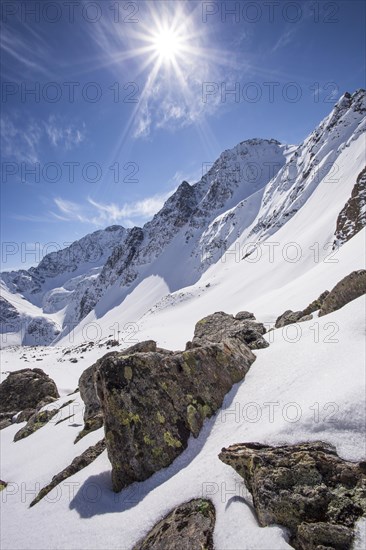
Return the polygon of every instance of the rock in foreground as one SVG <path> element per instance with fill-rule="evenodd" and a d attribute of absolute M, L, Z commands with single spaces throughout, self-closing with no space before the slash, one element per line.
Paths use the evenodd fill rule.
<path fill-rule="evenodd" d="M 154 527 L 146 537 L 139 543 L 135 546 L 133 550 L 179 550 L 196 549 L 213 550 L 213 532 L 215 524 L 215 509 L 213 505 L 209 500 L 197 499 L 183 504 L 177 507 L 158 523 Z"/>
<path fill-rule="evenodd" d="M 107 449 L 112 468 L 112 481 L 114 490 L 118 491 L 135 481 L 145 480 L 155 472 L 169 465 L 187 446 L 190 435 L 197 437 L 205 419 L 214 414 L 222 404 L 224 397 L 234 384 L 242 380 L 256 357 L 248 347 L 237 338 L 228 338 L 219 343 L 203 343 L 179 353 L 161 349 L 110 356 L 101 361 L 96 376 L 97 391 L 103 412 Z"/>
<path fill-rule="evenodd" d="M 52 401 L 60 397 L 55 383 L 42 369 L 34 368 L 36 369 L 22 369 L 17 371 L 11 372 L 8 376 L 0 385 L 0 412 L 8 412 L 13 411 L 18 412 L 27 409 L 36 409 L 39 404 L 45 400 Z"/>
<path fill-rule="evenodd" d="M 85 436 L 103 426 L 103 417 L 102 412 L 97 394 L 95 377 L 101 363 L 103 361 L 108 357 L 113 357 L 118 355 L 117 351 L 108 353 L 91 366 L 84 371 L 80 377 L 78 384 L 80 392 L 80 395 L 85 405 L 84 414 L 84 427 L 75 440 L 76 443 Z M 139 351 L 156 351 L 156 343 L 152 340 L 136 344 L 123 351 L 123 354 L 130 354 Z"/>
<path fill-rule="evenodd" d="M 219 458 L 225 463 L 233 467 L 244 479 L 247 486 L 253 497 L 253 501 L 260 525 L 280 524 L 288 528 L 291 534 L 291 543 L 296 549 L 305 550 L 346 550 L 351 548 L 354 524 L 366 511 L 366 463 L 353 463 L 341 459 L 332 445 L 317 441 L 309 443 L 277 447 L 265 446 L 257 443 L 237 444 L 221 451 Z"/>

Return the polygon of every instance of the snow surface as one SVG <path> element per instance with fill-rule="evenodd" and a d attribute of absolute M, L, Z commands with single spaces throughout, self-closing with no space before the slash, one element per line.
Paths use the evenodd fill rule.
<path fill-rule="evenodd" d="M 83 405 L 78 394 L 68 395 L 76 389 L 80 374 L 106 352 L 106 340 L 119 337 L 121 350 L 139 340 L 154 339 L 162 347 L 181 350 L 192 337 L 196 321 L 220 309 L 230 314 L 249 309 L 269 328 L 286 309 L 302 309 L 353 270 L 366 268 L 366 228 L 337 250 L 332 251 L 337 216 L 349 198 L 358 175 L 365 166 L 365 117 L 349 109 L 346 97 L 299 148 L 282 150 L 294 179 L 290 182 L 282 169 L 265 187 L 238 190 L 236 177 L 211 197 L 217 172 L 246 150 L 246 144 L 224 153 L 195 189 L 202 205 L 206 199 L 210 205 L 198 225 L 170 234 L 168 241 L 160 234 L 141 247 L 137 278 L 128 288 L 112 275 L 95 308 L 68 334 L 64 334 L 53 347 L 20 347 L 12 345 L 1 351 L 1 381 L 11 371 L 26 367 L 40 367 L 54 379 L 62 396 L 56 405 L 75 399 L 42 429 L 15 444 L 12 437 L 24 424 L 14 424 L 1 432 L 1 479 L 10 484 L 1 494 L 2 549 L 129 549 L 171 508 L 191 498 L 209 496 L 216 506 L 215 546 L 217 550 L 252 549 L 271 550 L 289 548 L 286 531 L 277 526 L 260 528 L 242 479 L 217 457 L 223 445 L 254 441 L 271 444 L 290 443 L 320 439 L 334 444 L 342 457 L 352 460 L 366 460 L 365 419 L 365 296 L 329 315 L 267 333 L 270 347 L 255 352 L 257 358 L 243 382 L 233 388 L 220 411 L 207 421 L 197 440 L 192 438 L 187 449 L 171 466 L 142 483 L 136 483 L 116 495 L 111 491 L 111 467 L 105 451 L 95 462 L 65 482 L 34 507 L 28 510 L 38 482 L 39 489 L 78 455 L 103 437 L 103 429 L 93 432 L 74 445 L 74 441 L 83 424 Z M 61 254 L 62 273 L 42 293 L 44 315 L 57 323 L 65 314 L 64 301 L 67 290 L 79 298 L 99 273 L 100 264 L 92 271 L 84 265 L 70 274 Z M 40 305 L 35 298 L 31 304 L 16 293 L 6 296 L 24 315 L 39 316 Z M 316 179 L 312 162 L 316 157 L 325 171 L 328 162 L 336 163 L 337 174 L 327 172 Z M 355 549 L 366 547 L 365 522 L 361 523 Z M 222 259 L 215 249 L 223 241 L 229 249 Z M 82 344 L 95 339 L 95 346 L 85 350 Z M 162 226 L 149 224 L 147 233 Z M 207 262 L 202 270 L 201 259 L 207 254 Z M 74 416 L 56 425 L 58 419 Z M 110 240 L 103 232 L 100 238 Z"/>
<path fill-rule="evenodd" d="M 105 451 L 93 464 L 67 480 L 33 508 L 28 509 L 37 483 L 40 488 L 77 455 L 102 437 L 103 429 L 89 435 L 73 446 L 73 441 L 82 424 L 82 405 L 78 394 L 60 399 L 60 403 L 75 397 L 75 403 L 61 410 L 62 418 L 75 413 L 73 418 L 55 426 L 60 416 L 31 436 L 16 443 L 11 442 L 15 433 L 23 424 L 13 425 L 2 432 L 2 465 L 1 478 L 11 483 L 3 493 L 2 522 L 2 549 L 93 549 L 110 548 L 129 549 L 171 508 L 190 498 L 209 496 L 213 500 L 217 515 L 214 537 L 215 547 L 221 549 L 288 549 L 285 530 L 276 526 L 260 528 L 251 507 L 251 499 L 240 476 L 217 458 L 221 448 L 234 443 L 254 441 L 270 444 L 293 443 L 320 439 L 336 445 L 339 455 L 350 460 L 365 459 L 365 315 L 365 297 L 361 297 L 335 313 L 298 325 L 300 332 L 281 328 L 266 336 L 273 340 L 269 348 L 256 351 L 257 358 L 243 382 L 236 385 L 226 397 L 223 408 L 206 423 L 199 437 L 190 441 L 187 450 L 169 467 L 155 474 L 145 482 L 134 484 L 116 495 L 111 490 L 110 465 Z M 64 370 L 56 365 L 56 349 L 50 350 L 43 368 L 52 375 L 59 369 L 59 383 Z M 5 355 L 13 371 L 20 366 L 17 351 L 8 349 Z M 79 367 L 74 373 L 77 381 Z"/>

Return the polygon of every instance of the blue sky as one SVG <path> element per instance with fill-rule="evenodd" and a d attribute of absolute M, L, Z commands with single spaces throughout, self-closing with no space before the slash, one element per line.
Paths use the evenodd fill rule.
<path fill-rule="evenodd" d="M 1 38 L 2 71 L 1 124 L 2 169 L 2 269 L 25 267 L 38 261 L 43 253 L 62 247 L 90 232 L 114 224 L 129 226 L 140 225 L 152 217 L 167 197 L 184 178 L 194 183 L 222 151 L 252 137 L 275 138 L 285 143 L 299 144 L 332 107 L 341 94 L 365 86 L 365 6 L 362 1 L 326 2 L 244 2 L 147 1 L 43 2 L 3 0 L 1 16 L 3 30 Z M 36 254 L 27 253 L 34 247 Z"/>

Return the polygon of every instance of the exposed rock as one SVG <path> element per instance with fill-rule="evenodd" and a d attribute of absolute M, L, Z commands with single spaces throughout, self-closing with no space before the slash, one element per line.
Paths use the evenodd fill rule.
<path fill-rule="evenodd" d="M 308 315 L 304 315 L 297 321 L 299 322 L 303 322 L 308 321 L 312 319 L 313 319 L 313 315 L 309 314 Z"/>
<path fill-rule="evenodd" d="M 251 349 L 257 349 L 269 346 L 268 342 L 263 338 L 263 334 L 265 334 L 266 330 L 263 324 L 251 320 L 247 317 L 243 318 L 238 318 L 223 312 L 217 312 L 200 320 L 195 327 L 194 337 L 192 341 L 193 346 L 208 342 L 220 342 L 226 338 L 235 338 L 245 344 Z M 253 314 L 246 312 L 240 312 L 247 315 L 252 315 L 254 319 Z"/>
<path fill-rule="evenodd" d="M 18 441 L 30 435 L 48 423 L 50 419 L 54 417 L 57 413 L 59 409 L 54 409 L 52 410 L 48 410 L 37 412 L 31 416 L 26 425 L 17 432 L 14 437 L 14 442 Z"/>
<path fill-rule="evenodd" d="M 119 345 L 119 341 L 114 339 L 110 339 L 105 342 L 105 345 L 108 347 L 115 347 Z"/>
<path fill-rule="evenodd" d="M 303 315 L 306 316 L 320 309 L 323 303 L 327 296 L 328 296 L 329 292 L 330 291 L 326 290 L 315 300 L 308 305 L 302 312 Z"/>
<path fill-rule="evenodd" d="M 54 381 L 41 369 L 36 368 L 34 369 L 24 369 L 12 372 L 8 376 L 0 385 L 0 412 L 19 411 L 29 408 L 35 409 L 43 399 L 50 397 L 53 398 L 59 398 L 58 390 Z"/>
<path fill-rule="evenodd" d="M 320 522 L 318 523 L 302 523 L 298 528 L 298 532 L 297 536 L 299 543 L 299 548 L 306 550 L 328 550 L 332 549 L 337 550 L 344 550 L 351 547 L 350 541 L 352 541 L 354 535 L 353 530 L 342 525 L 338 525 Z"/>
<path fill-rule="evenodd" d="M 146 537 L 140 542 L 134 546 L 133 550 L 179 550 L 196 549 L 213 550 L 213 532 L 215 524 L 215 509 L 210 500 L 196 499 L 183 504 L 177 507 L 164 518 L 156 524 Z"/>
<path fill-rule="evenodd" d="M 10 412 L 4 413 L 0 413 L 0 430 L 4 429 L 9 426 L 13 424 L 12 420 L 15 415 L 16 415 L 16 411 L 12 411 Z"/>
<path fill-rule="evenodd" d="M 108 455 L 112 466 L 112 481 L 114 490 L 118 491 L 135 481 L 145 480 L 155 472 L 169 465 L 186 448 L 191 434 L 197 437 L 205 419 L 213 414 L 221 406 L 225 395 L 233 385 L 243 379 L 255 357 L 249 348 L 237 337 L 226 337 L 221 343 L 203 343 L 183 352 L 173 352 L 159 349 L 147 352 L 123 353 L 102 359 L 96 374 L 97 391 L 103 412 Z"/>
<path fill-rule="evenodd" d="M 27 408 L 20 412 L 16 418 L 16 423 L 27 422 L 36 412 L 36 410 L 35 409 Z"/>
<path fill-rule="evenodd" d="M 234 318 L 237 320 L 255 320 L 255 317 L 253 313 L 246 311 L 241 311 L 237 313 Z"/>
<path fill-rule="evenodd" d="M 0 295 L 0 325 L 1 333 L 16 332 L 20 330 L 22 320 L 20 314 L 16 308 L 7 300 Z"/>
<path fill-rule="evenodd" d="M 340 246 L 349 240 L 363 228 L 366 226 L 366 166 L 358 176 L 352 191 L 351 196 L 339 214 L 337 220 L 333 249 Z"/>
<path fill-rule="evenodd" d="M 105 449 L 105 440 L 103 439 L 95 445 L 90 447 L 80 455 L 73 460 L 72 463 L 58 474 L 53 477 L 52 481 L 39 492 L 35 499 L 31 502 L 30 507 L 34 506 L 37 503 L 49 493 L 54 488 L 63 481 L 69 477 L 75 474 L 93 462 Z"/>
<path fill-rule="evenodd" d="M 318 441 L 295 445 L 272 447 L 256 443 L 238 444 L 222 450 L 219 457 L 223 462 L 232 466 L 244 479 L 247 486 L 253 497 L 253 501 L 260 525 L 280 524 L 288 528 L 291 534 L 291 543 L 295 548 L 303 550 L 319 550 L 323 548 L 345 550 L 351 548 L 355 522 L 366 512 L 366 463 L 354 463 L 343 460 L 337 454 L 334 446 Z"/>
<path fill-rule="evenodd" d="M 26 328 L 24 337 L 22 341 L 23 345 L 38 345 L 40 344 L 47 345 L 51 344 L 60 333 L 60 329 L 57 324 L 45 317 L 39 316 L 30 319 Z"/>
<path fill-rule="evenodd" d="M 121 352 L 114 351 L 106 354 L 95 363 L 84 371 L 80 377 L 78 385 L 79 385 L 80 395 L 85 405 L 84 416 L 84 427 L 75 439 L 75 443 L 76 443 L 85 436 L 103 426 L 103 417 L 102 412 L 97 394 L 95 383 L 95 375 L 102 361 L 109 357 L 115 356 L 119 354 L 127 354 L 142 351 L 140 352 L 156 351 L 156 342 L 151 340 L 140 343 L 134 345 Z"/>
<path fill-rule="evenodd" d="M 325 299 L 319 312 L 319 317 L 328 314 L 341 308 L 348 303 L 357 298 L 365 294 L 366 294 L 366 270 L 362 269 L 363 270 L 354 271 L 342 279 L 330 292 Z"/>
<path fill-rule="evenodd" d="M 286 310 L 282 315 L 278 317 L 275 324 L 275 328 L 281 328 L 290 324 L 301 322 L 309 320 L 313 318 L 313 316 L 309 314 L 305 314 L 304 311 L 298 311 L 294 312 L 291 310 Z"/>

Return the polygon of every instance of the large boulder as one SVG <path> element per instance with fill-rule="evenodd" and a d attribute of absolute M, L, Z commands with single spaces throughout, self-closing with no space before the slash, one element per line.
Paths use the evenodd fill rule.
<path fill-rule="evenodd" d="M 80 395 L 83 401 L 85 406 L 83 418 L 84 418 L 84 428 L 78 435 L 74 443 L 76 443 L 85 436 L 98 429 L 103 425 L 103 417 L 101 408 L 96 389 L 95 380 L 95 375 L 98 370 L 101 363 L 103 361 L 108 357 L 114 357 L 122 352 L 113 351 L 106 354 L 83 372 L 79 379 L 78 386 L 80 391 Z M 156 342 L 150 340 L 142 343 L 138 343 L 126 349 L 122 353 L 127 354 L 139 351 L 156 351 Z"/>
<path fill-rule="evenodd" d="M 24 369 L 12 372 L 8 376 L 0 385 L 0 412 L 18 412 L 27 409 L 35 409 L 43 400 L 50 401 L 60 397 L 55 383 L 43 370 L 36 368 L 34 369 Z"/>
<path fill-rule="evenodd" d="M 261 526 L 279 524 L 288 528 L 291 535 L 291 543 L 295 548 L 303 550 L 319 550 L 325 548 L 329 549 L 344 550 L 351 548 L 355 522 L 366 512 L 366 463 L 353 463 L 341 459 L 333 446 L 319 441 L 315 442 L 276 447 L 267 446 L 256 443 L 238 444 L 222 450 L 219 457 L 223 462 L 233 467 L 244 479 L 246 485 L 253 497 L 254 506 Z"/>
<path fill-rule="evenodd" d="M 325 299 L 319 312 L 319 317 L 328 314 L 341 308 L 348 303 L 365 294 L 366 294 L 366 270 L 362 269 L 363 270 L 354 271 L 342 279 L 330 292 Z"/>
<path fill-rule="evenodd" d="M 157 471 L 169 465 L 187 446 L 190 435 L 197 437 L 205 419 L 215 413 L 222 404 L 224 397 L 234 384 L 242 380 L 255 359 L 250 349 L 237 338 L 225 338 L 222 342 L 214 343 L 204 342 L 182 352 L 174 352 L 160 349 L 146 352 L 120 353 L 102 360 L 96 373 L 96 380 L 98 396 L 103 412 L 107 449 L 112 468 L 113 490 L 118 491 L 135 481 L 142 481 Z"/>
<path fill-rule="evenodd" d="M 215 509 L 211 501 L 202 499 L 196 499 L 180 505 L 173 510 L 153 527 L 153 528 L 143 540 L 134 546 L 133 550 L 180 550 L 195 549 L 214 550 L 213 535 L 215 523 Z"/>
<path fill-rule="evenodd" d="M 200 320 L 196 325 L 192 342 L 193 345 L 200 345 L 205 342 L 220 342 L 225 338 L 235 338 L 245 344 L 251 349 L 257 349 L 269 346 L 268 342 L 263 338 L 263 334 L 265 334 L 266 330 L 263 324 L 254 321 L 254 315 L 248 312 L 239 312 L 235 317 L 223 312 L 217 312 Z"/>

